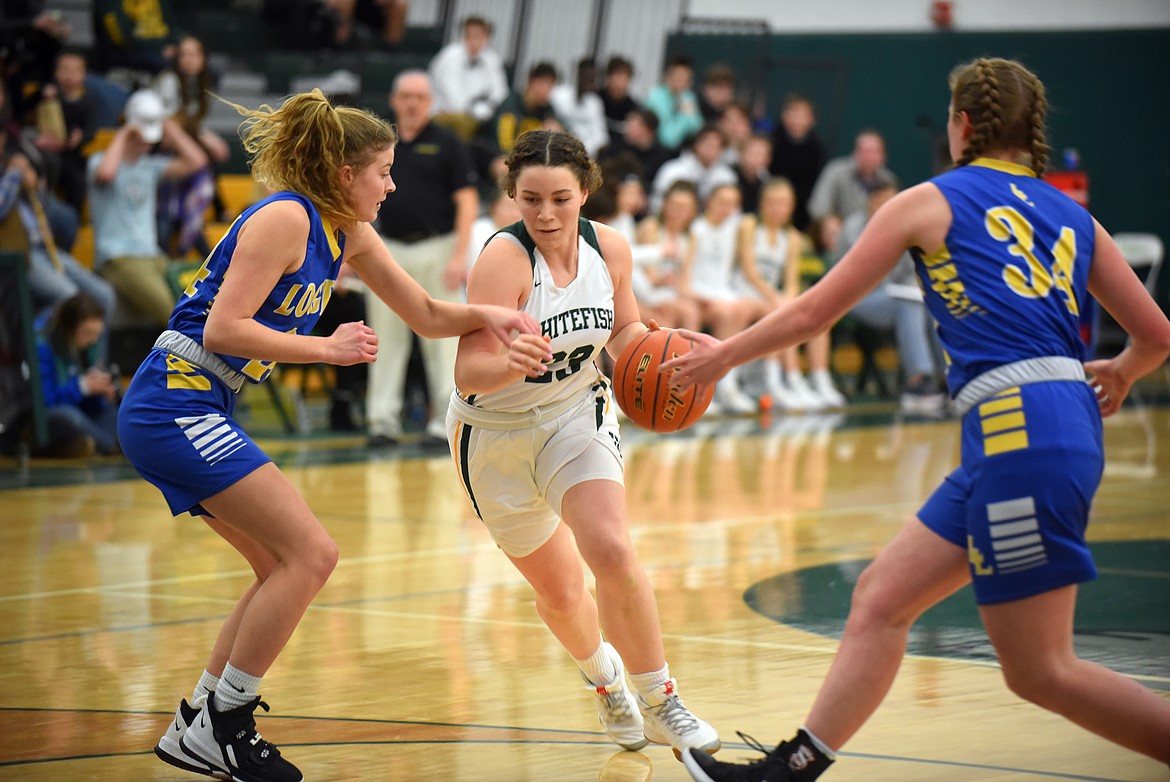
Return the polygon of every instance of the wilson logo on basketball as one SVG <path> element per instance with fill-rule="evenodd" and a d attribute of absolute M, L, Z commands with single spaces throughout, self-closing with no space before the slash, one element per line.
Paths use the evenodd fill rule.
<path fill-rule="evenodd" d="M 670 386 L 661 416 L 664 421 L 672 422 L 675 418 L 676 414 L 686 403 L 686 401 L 680 392 L 675 387 Z M 672 354 L 671 358 L 677 357 L 677 354 Z"/>
<path fill-rule="evenodd" d="M 681 338 L 673 329 L 647 331 L 643 336 L 627 345 L 615 361 L 613 380 L 614 395 L 619 406 L 634 424 L 650 431 L 671 432 L 683 430 L 693 424 L 707 408 L 713 394 L 713 385 L 693 386 L 681 389 L 672 386 L 670 375 L 660 371 L 663 361 L 686 352 L 693 347 L 689 340 Z"/>

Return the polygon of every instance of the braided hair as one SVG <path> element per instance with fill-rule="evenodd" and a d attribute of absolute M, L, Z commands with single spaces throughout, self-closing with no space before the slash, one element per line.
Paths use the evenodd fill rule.
<path fill-rule="evenodd" d="M 980 58 L 955 68 L 950 74 L 949 83 L 952 95 L 952 110 L 956 115 L 966 111 L 972 124 L 972 133 L 957 165 L 965 165 L 993 150 L 1016 150 L 1037 175 L 1042 174 L 1047 166 L 1049 154 L 1045 126 L 1047 100 L 1044 86 L 1036 76 L 1018 62 L 1004 59 Z"/>

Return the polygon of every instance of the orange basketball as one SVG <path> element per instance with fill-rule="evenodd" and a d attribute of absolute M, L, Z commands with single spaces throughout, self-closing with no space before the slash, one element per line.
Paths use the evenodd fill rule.
<path fill-rule="evenodd" d="M 659 364 L 690 351 L 694 343 L 671 328 L 647 332 L 643 337 L 630 343 L 616 360 L 614 370 L 614 392 L 618 405 L 634 424 L 642 428 L 657 432 L 671 432 L 683 430 L 696 422 L 710 404 L 714 391 L 714 385 L 694 385 L 681 391 L 670 388 L 670 375 L 659 372 Z"/>

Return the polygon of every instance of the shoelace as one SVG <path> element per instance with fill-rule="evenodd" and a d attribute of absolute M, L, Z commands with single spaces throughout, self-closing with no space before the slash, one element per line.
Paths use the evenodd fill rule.
<path fill-rule="evenodd" d="M 622 690 L 615 688 L 616 691 L 612 691 L 608 688 L 603 686 L 596 686 L 592 688 L 595 692 L 603 697 L 606 711 L 611 715 L 621 719 L 627 719 L 632 716 L 629 699 L 622 696 Z"/>
<path fill-rule="evenodd" d="M 683 704 L 677 695 L 671 695 L 662 704 L 650 708 L 658 718 L 665 722 L 670 729 L 680 735 L 688 733 L 698 729 L 698 720 Z"/>
<path fill-rule="evenodd" d="M 275 758 L 280 758 L 280 751 L 276 746 L 263 739 L 256 727 L 254 718 L 249 725 L 237 734 L 237 738 L 242 738 L 245 732 L 249 731 L 253 734 L 248 740 L 248 744 L 259 749 L 257 755 L 261 764 L 266 764 Z M 257 699 L 257 703 L 266 713 L 270 711 L 269 705 L 262 700 Z"/>
<path fill-rule="evenodd" d="M 760 767 L 767 766 L 784 762 L 780 755 L 779 746 L 775 748 L 770 749 L 757 740 L 753 737 L 738 730 L 737 734 L 748 747 L 763 753 L 765 757 L 751 762 L 747 765 L 750 767 Z"/>

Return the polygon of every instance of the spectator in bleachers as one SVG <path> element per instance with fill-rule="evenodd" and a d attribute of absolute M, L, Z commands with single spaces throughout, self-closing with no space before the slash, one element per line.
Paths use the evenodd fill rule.
<path fill-rule="evenodd" d="M 45 153 L 54 157 L 57 165 L 55 186 L 65 200 L 79 215 L 83 210 L 85 198 L 86 145 L 91 142 L 97 132 L 97 105 L 86 89 L 87 66 L 85 56 L 80 50 L 65 48 L 58 56 L 54 72 L 54 81 L 42 91 L 38 114 L 59 114 L 61 125 L 55 132 L 38 126 L 37 146 Z"/>
<path fill-rule="evenodd" d="M 631 248 L 633 258 L 632 283 L 643 321 L 647 323 L 652 319 L 665 328 L 683 328 L 698 330 L 701 324 L 698 301 L 684 289 L 684 273 L 692 261 L 694 249 L 694 239 L 690 230 L 699 208 L 698 194 L 692 183 L 680 180 L 667 189 L 660 212 L 640 220 Z"/>
<path fill-rule="evenodd" d="M 231 147 L 227 141 L 207 124 L 212 95 L 219 88 L 219 75 L 209 64 L 203 42 L 194 36 L 184 36 L 178 42 L 173 66 L 162 72 L 155 81 L 153 87 L 160 95 L 168 111 L 180 125 L 206 151 L 213 169 L 226 163 L 231 158 Z M 222 202 L 217 195 L 216 210 L 218 219 L 225 222 L 236 215 L 224 214 Z"/>
<path fill-rule="evenodd" d="M 555 66 L 547 62 L 538 62 L 529 69 L 524 90 L 514 91 L 500 104 L 492 118 L 482 125 L 472 145 L 481 177 L 485 187 L 494 187 L 496 182 L 506 171 L 505 158 L 519 138 L 528 131 L 541 129 L 562 130 L 563 124 L 551 104 L 550 97 L 558 77 Z"/>
<path fill-rule="evenodd" d="M 30 110 L 41 87 L 52 80 L 56 57 L 69 37 L 71 30 L 59 11 L 46 9 L 46 3 L 39 0 L 12 1 L 6 0 L 0 7 L 0 62 L 3 66 L 2 78 L 11 98 L 11 110 L 14 117 L 23 118 Z"/>
<path fill-rule="evenodd" d="M 45 207 L 46 185 L 33 164 L 6 132 L 0 135 L 0 163 L 4 166 L 0 181 L 0 248 L 27 252 L 29 284 L 34 306 L 39 310 L 53 306 L 83 291 L 97 301 L 107 316 L 112 312 L 115 301 L 113 288 L 70 254 L 66 248 L 58 245 L 50 227 Z"/>
<path fill-rule="evenodd" d="M 56 196 L 55 192 L 47 186 L 49 169 L 45 156 L 35 143 L 35 130 L 28 127 L 13 113 L 9 100 L 9 94 L 4 83 L 0 79 L 0 134 L 3 138 L 0 150 L 7 150 L 6 154 L 22 153 L 36 172 L 40 186 L 38 190 L 39 204 L 43 210 L 47 228 L 46 233 L 51 235 L 58 247 L 68 252 L 72 249 L 80 224 L 80 216 L 77 210 Z"/>
<path fill-rule="evenodd" d="M 386 197 L 377 225 L 385 244 L 398 264 L 437 301 L 457 301 L 462 297 L 466 278 L 471 226 L 479 210 L 476 173 L 467 148 L 454 132 L 431 121 L 432 93 L 429 77 L 422 70 L 408 70 L 397 75 L 389 98 L 398 132 L 392 175 L 398 189 Z M 367 322 L 379 337 L 382 352 L 379 361 L 370 365 L 366 407 L 369 446 L 382 447 L 395 445 L 403 434 L 402 415 L 405 398 L 406 372 L 414 336 L 408 326 L 371 290 L 366 299 Z M 429 444 L 446 447 L 446 410 L 452 391 L 457 340 L 417 338 L 425 369 L 430 410 L 424 437 Z"/>
<path fill-rule="evenodd" d="M 373 45 L 393 49 L 401 43 L 405 34 L 407 17 L 409 6 L 408 0 L 353 0 L 351 13 L 352 23 Z"/>
<path fill-rule="evenodd" d="M 94 453 L 113 454 L 118 452 L 117 431 L 118 393 L 117 379 L 111 372 L 101 366 L 98 347 L 102 340 L 106 315 L 101 303 L 82 292 L 62 301 L 37 322 L 36 335 L 41 387 L 49 433 L 46 454 L 58 456 L 87 456 Z"/>
<path fill-rule="evenodd" d="M 222 199 L 217 199 L 216 166 L 225 163 L 230 157 L 230 147 L 222 137 L 206 125 L 212 93 L 217 87 L 218 78 L 208 63 L 203 43 L 194 36 L 184 36 L 178 41 L 174 63 L 155 79 L 153 87 L 163 102 L 167 115 L 174 119 L 180 128 L 201 147 L 208 159 L 208 165 L 183 180 L 161 183 L 159 198 L 160 237 L 164 246 L 176 257 L 184 257 L 193 250 L 202 258 L 210 251 L 204 232 L 208 208 L 218 202 L 215 213 L 224 223 L 230 217 L 224 213 Z"/>
<path fill-rule="evenodd" d="M 734 71 L 727 65 L 722 63 L 716 63 L 707 70 L 698 98 L 699 107 L 704 123 L 718 123 L 725 110 L 736 101 L 736 79 Z"/>
<path fill-rule="evenodd" d="M 551 105 L 567 130 L 577 137 L 583 144 L 591 157 L 596 157 L 598 151 L 610 142 L 603 102 L 596 92 L 597 82 L 597 71 L 595 59 L 586 56 L 577 63 L 575 84 L 560 84 L 553 88 L 550 97 Z"/>
<path fill-rule="evenodd" d="M 609 161 L 625 157 L 632 158 L 636 164 L 638 174 L 646 191 L 650 192 L 658 172 L 665 163 L 673 159 L 676 155 L 662 145 L 657 138 L 658 119 L 656 114 L 648 109 L 638 107 L 627 116 L 621 136 L 611 136 L 610 144 L 598 152 L 598 161 L 603 167 L 608 165 Z"/>
<path fill-rule="evenodd" d="M 910 253 L 903 253 L 897 264 L 881 284 L 853 306 L 848 313 L 865 327 L 884 330 L 893 330 L 903 379 L 901 406 L 905 412 L 936 414 L 943 410 L 946 396 L 939 380 L 940 373 L 935 360 L 942 350 L 921 293 Z M 843 221 L 834 254 L 838 260 L 856 243 L 868 221 L 877 210 L 897 193 L 898 189 L 893 176 L 879 176 L 871 185 L 865 208 L 851 214 Z"/>
<path fill-rule="evenodd" d="M 763 188 L 757 213 L 746 213 L 740 224 L 737 288 L 743 293 L 765 303 L 768 311 L 801 293 L 801 260 L 805 238 L 791 223 L 796 199 L 790 182 L 782 178 L 767 180 Z M 829 371 L 830 351 L 830 335 L 826 330 L 804 344 L 810 372 L 808 379 L 803 373 L 796 345 L 763 360 L 764 387 L 776 405 L 787 410 L 809 410 L 843 406 L 846 400 L 836 388 Z"/>
<path fill-rule="evenodd" d="M 692 224 L 695 247 L 683 290 L 698 299 L 702 322 L 718 339 L 724 339 L 740 331 L 767 311 L 757 300 L 748 297 L 734 287 L 733 281 L 738 267 L 738 237 L 741 217 L 739 189 L 733 181 L 714 186 L 706 199 L 702 213 Z M 757 410 L 757 403 L 740 388 L 738 370 L 733 370 L 718 382 L 712 404 L 716 411 L 732 414 L 750 414 Z"/>
<path fill-rule="evenodd" d="M 166 276 L 171 262 L 160 247 L 157 225 L 157 190 L 160 182 L 180 180 L 207 166 L 207 158 L 202 149 L 167 114 L 161 98 L 152 90 L 138 90 L 127 102 L 124 121 L 106 150 L 94 154 L 89 161 L 88 198 L 94 230 L 96 270 L 117 290 L 120 302 L 160 325 L 167 323 L 175 303 L 175 296 Z M 155 154 L 153 150 L 157 144 L 174 155 Z"/>
<path fill-rule="evenodd" d="M 722 160 L 730 166 L 734 166 L 738 160 L 744 145 L 753 133 L 750 108 L 746 103 L 738 102 L 732 102 L 725 107 L 714 123 L 723 133 L 726 143 L 726 148 Z"/>
<path fill-rule="evenodd" d="M 167 67 L 173 57 L 175 44 L 179 34 L 176 20 L 168 0 L 136 0 L 132 3 L 121 0 L 92 0 L 95 68 L 103 74 L 113 69 L 124 69 L 153 76 Z"/>
<path fill-rule="evenodd" d="M 664 70 L 662 82 L 653 88 L 644 105 L 656 114 L 659 120 L 658 137 L 663 146 L 673 151 L 678 151 L 689 137 L 703 127 L 704 121 L 693 88 L 693 61 L 687 55 L 676 55 L 668 60 Z"/>
<path fill-rule="evenodd" d="M 648 196 L 641 180 L 636 173 L 630 172 L 620 177 L 614 176 L 614 186 L 616 209 L 614 218 L 609 224 L 620 231 L 630 244 L 635 243 L 637 221 L 647 213 L 648 205 Z"/>
<path fill-rule="evenodd" d="M 355 0 L 261 0 L 260 16 L 282 32 L 281 45 L 288 48 L 314 51 L 336 49 L 341 47 L 360 46 L 370 43 L 374 35 L 364 25 L 355 25 Z"/>
<path fill-rule="evenodd" d="M 465 140 L 471 140 L 480 125 L 488 122 L 509 95 L 508 81 L 501 56 L 490 46 L 492 28 L 488 21 L 478 16 L 469 16 L 463 21 L 461 39 L 444 46 L 429 63 L 428 70 L 434 88 L 436 120 L 451 127 Z"/>
<path fill-rule="evenodd" d="M 660 209 L 666 191 L 675 181 L 684 180 L 693 182 L 697 187 L 701 201 L 705 201 L 717 186 L 725 184 L 735 185 L 737 181 L 735 173 L 722 160 L 726 145 L 723 135 L 716 126 L 704 126 L 693 138 L 689 148 L 678 157 L 665 163 L 659 170 L 654 180 L 651 191 L 651 209 L 656 211 Z"/>
<path fill-rule="evenodd" d="M 769 176 L 768 171 L 772 151 L 770 138 L 763 134 L 752 134 L 746 139 L 732 168 L 736 176 L 742 199 L 742 210 L 747 214 L 753 214 L 759 210 L 762 190 Z"/>
<path fill-rule="evenodd" d="M 809 99 L 793 92 L 784 98 L 780 114 L 780 121 L 772 130 L 772 154 L 770 172 L 776 176 L 783 176 L 792 183 L 796 199 L 793 223 L 798 230 L 807 231 L 809 227 L 808 201 L 827 158 L 824 148 L 815 130 L 816 118 L 814 107 Z"/>
<path fill-rule="evenodd" d="M 818 178 L 808 203 L 809 216 L 816 219 L 826 218 L 841 221 L 850 214 L 864 211 L 868 208 L 869 195 L 879 184 L 895 180 L 893 173 L 885 166 L 886 158 L 884 139 L 876 130 L 868 129 L 859 132 L 856 136 L 853 150 L 850 155 L 834 159 L 827 163 Z"/>
<path fill-rule="evenodd" d="M 597 92 L 603 103 L 610 139 L 616 139 L 624 133 L 626 119 L 630 113 L 640 108 L 639 104 L 630 94 L 630 86 L 634 73 L 633 64 L 626 58 L 616 54 L 608 60 L 603 87 Z"/>

